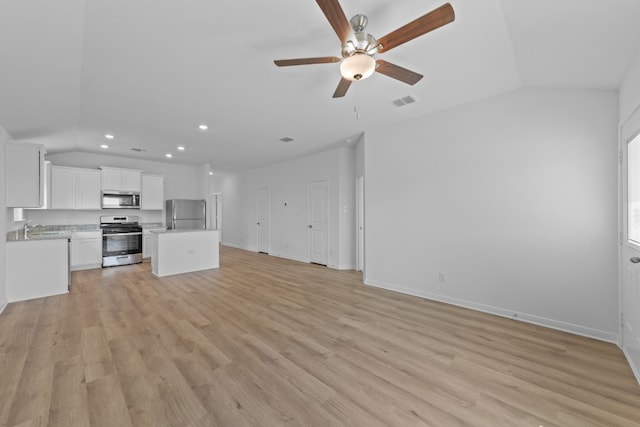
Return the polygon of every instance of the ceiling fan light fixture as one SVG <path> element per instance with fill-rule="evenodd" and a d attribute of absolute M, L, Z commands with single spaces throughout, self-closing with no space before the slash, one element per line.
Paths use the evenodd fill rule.
<path fill-rule="evenodd" d="M 375 70 L 376 63 L 374 58 L 364 53 L 356 53 L 342 60 L 340 67 L 342 77 L 351 81 L 365 79 L 372 75 Z"/>

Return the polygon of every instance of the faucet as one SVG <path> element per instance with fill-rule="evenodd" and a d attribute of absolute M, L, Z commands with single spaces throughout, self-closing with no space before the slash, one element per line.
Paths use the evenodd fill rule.
<path fill-rule="evenodd" d="M 26 239 L 31 228 L 28 223 L 30 221 L 25 221 L 24 226 L 24 236 Z"/>

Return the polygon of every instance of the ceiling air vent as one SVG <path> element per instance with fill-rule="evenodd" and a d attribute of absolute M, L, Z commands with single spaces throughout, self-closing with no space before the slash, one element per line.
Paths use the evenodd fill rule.
<path fill-rule="evenodd" d="M 287 142 L 295 141 L 294 140 L 294 139 L 289 137 L 284 137 L 279 140 L 286 143 Z"/>
<path fill-rule="evenodd" d="M 137 148 L 131 148 L 132 151 L 139 152 L 145 152 L 146 150 L 147 149 Z"/>
<path fill-rule="evenodd" d="M 401 107 L 406 105 L 409 104 L 416 102 L 416 100 L 411 96 L 405 96 L 407 97 L 400 98 L 393 101 L 392 101 L 394 105 L 398 106 L 396 107 Z"/>

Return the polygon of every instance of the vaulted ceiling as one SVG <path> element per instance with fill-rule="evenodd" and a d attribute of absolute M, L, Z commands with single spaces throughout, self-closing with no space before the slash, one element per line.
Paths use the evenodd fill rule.
<path fill-rule="evenodd" d="M 640 0 L 450 0 L 456 14 L 456 21 L 378 57 L 425 75 L 414 87 L 380 74 L 353 84 L 344 98 L 331 98 L 340 78 L 339 63 L 277 68 L 273 59 L 340 55 L 340 42 L 314 0 L 55 0 L 0 0 L 0 122 L 14 139 L 43 143 L 49 152 L 88 151 L 185 164 L 211 163 L 216 170 L 238 171 L 352 142 L 360 133 L 525 86 L 560 88 L 617 89 L 640 50 Z M 368 32 L 379 37 L 441 5 L 445 0 L 340 0 L 348 18 L 359 12 L 369 17 Z M 417 101 L 399 108 L 391 101 L 410 95 Z M 201 122 L 210 126 L 206 132 L 196 128 Z M 112 141 L 104 140 L 107 132 L 116 136 Z M 279 141 L 284 137 L 294 138 L 292 142 Z M 107 142 L 108 151 L 99 147 Z"/>

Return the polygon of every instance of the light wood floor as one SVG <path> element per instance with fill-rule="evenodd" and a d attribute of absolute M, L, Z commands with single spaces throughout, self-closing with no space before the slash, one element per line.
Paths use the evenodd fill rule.
<path fill-rule="evenodd" d="M 360 275 L 222 247 L 221 269 L 157 279 L 150 272 L 150 264 L 75 272 L 69 295 L 10 304 L 0 316 L 0 426 L 22 426 L 347 426 L 640 426 L 640 388 L 617 346 L 506 319 L 363 286 Z"/>

